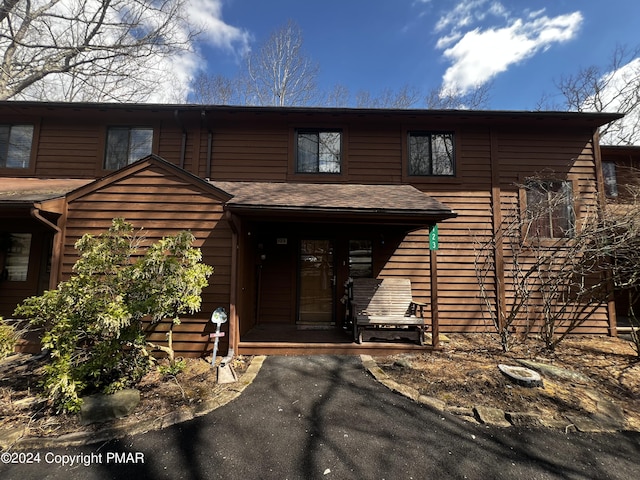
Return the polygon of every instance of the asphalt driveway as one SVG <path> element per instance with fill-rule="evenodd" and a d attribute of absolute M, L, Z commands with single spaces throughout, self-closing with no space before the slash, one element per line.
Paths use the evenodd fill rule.
<path fill-rule="evenodd" d="M 472 424 L 416 403 L 390 391 L 378 383 L 366 372 L 358 356 L 311 356 L 307 357 L 268 357 L 255 381 L 236 400 L 204 416 L 166 429 L 102 444 L 27 452 L 33 460 L 38 453 L 40 462 L 16 464 L 0 464 L 0 479 L 105 479 L 110 478 L 233 479 L 243 480 L 262 479 L 543 479 L 621 479 L 640 478 L 640 433 L 599 434 L 565 433 L 545 429 L 493 428 Z"/>

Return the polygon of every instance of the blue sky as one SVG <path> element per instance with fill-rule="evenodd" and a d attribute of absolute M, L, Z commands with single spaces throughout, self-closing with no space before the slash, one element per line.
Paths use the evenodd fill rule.
<path fill-rule="evenodd" d="M 555 93 L 554 84 L 562 75 L 574 74 L 582 67 L 607 64 L 616 45 L 640 46 L 640 3 L 636 0 L 552 0 L 545 1 L 489 0 L 194 0 L 194 6 L 209 10 L 205 25 L 207 31 L 198 47 L 201 55 L 200 66 L 211 73 L 235 77 L 244 51 L 258 46 L 270 33 L 290 20 L 296 21 L 303 33 L 306 53 L 320 66 L 318 82 L 321 90 L 329 90 L 338 83 L 347 87 L 352 96 L 362 89 L 375 95 L 386 89 L 397 90 L 407 84 L 425 94 L 435 88 L 444 87 L 463 90 L 474 84 L 492 82 L 490 109 L 531 110 L 545 93 Z"/>

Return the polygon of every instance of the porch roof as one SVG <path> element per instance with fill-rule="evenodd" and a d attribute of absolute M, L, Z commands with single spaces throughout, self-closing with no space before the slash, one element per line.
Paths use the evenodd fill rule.
<path fill-rule="evenodd" d="M 382 221 L 402 224 L 423 225 L 458 216 L 452 209 L 410 185 L 329 184 L 320 183 L 244 182 L 212 181 L 212 185 L 234 196 L 225 204 L 229 210 L 240 214 L 259 215 L 269 214 L 279 216 L 296 216 L 328 218 L 335 220 L 340 218 L 373 222 Z"/>
<path fill-rule="evenodd" d="M 91 179 L 50 179 L 10 177 L 0 179 L 0 204 L 5 205 L 29 205 L 33 203 L 60 197 L 94 180 Z"/>

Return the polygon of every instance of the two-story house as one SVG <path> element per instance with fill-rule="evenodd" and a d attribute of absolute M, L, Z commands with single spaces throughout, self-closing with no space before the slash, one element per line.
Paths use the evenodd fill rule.
<path fill-rule="evenodd" d="M 515 204 L 526 207 L 527 197 L 519 186 L 531 175 L 563 188 L 568 216 L 549 215 L 548 236 L 560 235 L 588 209 L 597 204 L 597 195 L 604 189 L 597 129 L 619 115 L 547 112 L 455 111 L 167 105 L 0 102 L 0 246 L 4 244 L 0 290 L 0 315 L 9 316 L 20 299 L 42 292 L 68 277 L 77 257 L 73 245 L 83 234 L 105 232 L 114 217 L 123 217 L 142 230 L 149 242 L 188 228 L 215 272 L 203 296 L 203 310 L 176 327 L 173 344 L 180 354 L 200 355 L 211 350 L 209 314 L 220 305 L 230 312 L 226 338 L 236 353 L 375 351 L 391 345 L 372 342 L 356 346 L 342 328 L 345 311 L 343 286 L 349 277 L 410 277 L 414 297 L 427 303 L 427 323 L 442 332 L 473 332 L 490 330 L 476 278 L 474 237 L 494 234 L 500 227 L 503 211 Z M 577 332 L 607 334 L 615 328 L 610 306 L 604 304 Z M 511 294 L 503 270 L 495 268 L 492 294 L 497 301 Z M 428 243 L 432 226 L 438 225 L 438 242 Z M 162 324 L 152 336 L 157 342 L 164 339 Z M 496 259 L 505 254 L 496 246 Z"/>

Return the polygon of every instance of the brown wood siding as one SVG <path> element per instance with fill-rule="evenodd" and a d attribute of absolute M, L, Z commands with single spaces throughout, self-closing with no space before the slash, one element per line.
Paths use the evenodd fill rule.
<path fill-rule="evenodd" d="M 583 216 L 596 213 L 597 205 L 597 190 L 594 152 L 592 138 L 589 133 L 565 130 L 561 132 L 549 132 L 543 135 L 539 132 L 525 133 L 513 133 L 500 135 L 498 148 L 501 191 L 501 202 L 504 218 L 520 210 L 523 200 L 520 196 L 524 193 L 518 187 L 530 176 L 539 176 L 543 178 L 572 180 L 574 186 L 573 197 L 576 210 L 577 226 Z M 576 329 L 574 333 L 608 334 L 608 322 L 607 305 L 603 303 L 591 317 Z M 519 321 L 516 325 L 521 332 L 530 327 L 535 333 L 540 321 L 540 298 L 533 298 L 529 307 L 530 312 L 527 322 Z M 505 243 L 505 266 L 510 265 L 513 260 L 509 245 Z M 506 277 L 507 306 L 512 299 L 513 286 Z"/>
<path fill-rule="evenodd" d="M 348 130 L 348 180 L 352 183 L 363 183 L 378 184 L 401 183 L 402 177 L 402 135 L 399 126 L 396 131 L 378 126 L 374 126 L 370 128 L 353 127 Z"/>
<path fill-rule="evenodd" d="M 285 124 L 279 123 L 264 122 L 259 124 L 253 123 L 232 126 L 222 125 L 217 125 L 212 136 L 211 163 L 211 178 L 216 180 L 239 181 L 285 181 L 288 167 L 289 139 L 289 129 Z M 206 167 L 208 143 L 208 132 L 203 132 L 200 141 L 200 156 L 202 160 L 197 174 L 204 177 L 207 171 Z"/>
<path fill-rule="evenodd" d="M 67 279 L 78 256 L 73 244 L 85 233 L 97 235 L 109 229 L 113 217 L 123 217 L 138 229 L 142 228 L 141 234 L 145 237 L 145 244 L 150 244 L 165 236 L 173 235 L 183 230 L 189 230 L 196 238 L 194 245 L 202 249 L 204 263 L 213 266 L 215 270 L 204 293 L 201 312 L 192 316 L 184 316 L 181 324 L 175 328 L 174 341 L 177 354 L 202 354 L 209 344 L 208 337 L 204 335 L 210 328 L 207 322 L 212 311 L 221 305 L 229 312 L 231 265 L 231 230 L 223 215 L 222 204 L 217 198 L 203 193 L 202 189 L 177 176 L 170 175 L 156 167 L 150 167 L 81 196 L 69 203 L 65 233 L 65 240 L 61 274 Z M 154 334 L 151 341 L 162 342 L 167 339 L 162 334 Z M 169 327 L 165 325 L 156 327 L 159 332 Z"/>
<path fill-rule="evenodd" d="M 39 141 L 36 146 L 37 150 L 36 165 L 36 176 L 50 178 L 96 178 L 99 173 L 101 159 L 104 149 L 103 143 L 104 139 L 103 129 L 97 121 L 87 120 L 81 122 L 65 121 L 59 118 L 48 118 L 43 120 L 41 124 Z"/>

